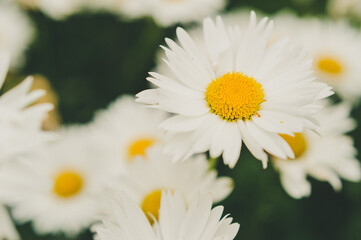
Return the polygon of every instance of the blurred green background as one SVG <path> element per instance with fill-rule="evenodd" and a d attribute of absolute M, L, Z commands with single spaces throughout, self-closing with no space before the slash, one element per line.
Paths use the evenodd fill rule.
<path fill-rule="evenodd" d="M 50 80 L 59 97 L 59 107 L 64 123 L 85 123 L 90 121 L 95 111 L 106 106 L 118 96 L 122 94 L 134 94 L 148 87 L 145 79 L 148 73 L 155 65 L 155 54 L 166 37 L 174 37 L 175 27 L 165 29 L 157 26 L 150 18 L 126 22 L 109 14 L 93 14 L 87 13 L 73 16 L 64 21 L 53 21 L 39 12 L 28 12 L 37 27 L 37 37 L 27 52 L 25 66 L 20 70 L 20 75 L 42 74 Z M 326 239 L 331 240 L 335 239 L 354 240 L 361 239 L 361 184 L 344 182 L 343 190 L 336 194 L 328 184 L 312 180 L 312 196 L 306 199 L 296 200 L 288 196 L 281 187 L 278 174 L 270 167 L 263 171 L 260 162 L 255 160 L 243 147 L 241 159 L 232 171 L 221 164 L 216 165 L 222 175 L 232 176 L 236 184 L 233 194 L 221 204 L 225 205 L 225 213 L 229 213 L 241 226 L 237 239 L 315 240 Z M 291 8 L 300 14 L 325 15 L 326 0 L 230 0 L 226 11 L 241 7 L 249 7 L 258 9 L 266 13 L 273 13 L 284 8 Z M 23 239 L 65 239 L 65 236 L 37 236 L 33 233 L 29 224 L 17 226 Z M 361 138 L 360 130 L 358 129 L 351 134 L 355 137 L 357 148 L 360 148 Z M 91 232 L 85 232 L 76 239 L 92 239 Z M 361 121 L 361 108 L 353 111 L 354 117 Z"/>

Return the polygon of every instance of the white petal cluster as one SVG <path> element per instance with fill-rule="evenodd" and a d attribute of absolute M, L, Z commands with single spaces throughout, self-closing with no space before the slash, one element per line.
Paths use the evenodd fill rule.
<path fill-rule="evenodd" d="M 203 24 L 204 40 L 204 47 L 197 46 L 189 35 L 181 28 L 177 29 L 178 44 L 167 38 L 166 42 L 169 48 L 164 48 L 167 58 L 166 63 L 173 73 L 168 76 L 158 73 L 152 73 L 148 80 L 159 88 L 144 91 L 138 94 L 137 102 L 148 104 L 152 107 L 176 114 L 162 123 L 161 127 L 174 135 L 166 145 L 165 151 L 174 154 L 174 160 L 184 159 L 193 154 L 208 151 L 212 157 L 217 157 L 222 154 L 225 164 L 234 167 L 240 155 L 242 141 L 257 159 L 261 160 L 265 168 L 267 164 L 267 152 L 281 158 L 294 157 L 289 145 L 277 134 L 301 131 L 306 128 L 313 129 L 317 127 L 313 117 L 319 108 L 317 101 L 332 94 L 329 87 L 324 84 L 315 81 L 311 71 L 312 61 L 300 47 L 291 44 L 285 39 L 269 44 L 273 24 L 264 18 L 257 25 L 256 16 L 252 12 L 248 29 L 241 29 L 237 26 L 225 26 L 219 16 L 214 23 L 211 19 L 206 19 Z M 255 78 L 262 86 L 265 96 L 265 100 L 260 106 L 260 110 L 249 120 L 241 120 L 231 122 L 224 120 L 212 112 L 205 99 L 205 92 L 212 80 L 231 72 L 239 72 Z"/>
<path fill-rule="evenodd" d="M 204 155 L 199 155 L 191 158 L 184 162 L 172 163 L 170 155 L 162 153 L 161 148 L 161 144 L 148 149 L 146 158 L 139 157 L 129 164 L 126 170 L 127 174 L 122 181 L 121 189 L 126 192 L 140 205 L 146 196 L 156 190 L 170 190 L 180 192 L 188 204 L 198 193 L 205 194 L 211 194 L 213 202 L 219 202 L 228 196 L 233 189 L 233 179 L 226 177 L 217 177 L 217 170 L 209 170 L 209 163 Z"/>
<path fill-rule="evenodd" d="M 8 161 L 9 160 L 16 155 L 22 154 L 47 141 L 54 139 L 56 136 L 52 133 L 41 131 L 41 124 L 47 112 L 52 109 L 52 105 L 48 104 L 38 104 L 30 106 L 45 93 L 41 90 L 37 90 L 29 92 L 32 84 L 32 78 L 29 77 L 17 86 L 0 96 L 0 130 L 1 134 L 0 139 L 0 149 L 1 153 L 0 158 L 0 162 Z M 9 65 L 9 56 L 0 51 L 0 87 L 4 83 Z"/>
<path fill-rule="evenodd" d="M 97 225 L 93 229 L 97 234 L 97 239 L 102 240 L 130 239 L 139 240 L 155 240 L 184 239 L 207 240 L 214 240 L 218 239 L 231 240 L 236 236 L 240 225 L 232 222 L 232 218 L 226 216 L 222 218 L 223 207 L 219 206 L 212 209 L 212 201 L 209 195 L 194 198 L 188 206 L 184 201 L 180 193 L 176 192 L 173 194 L 169 193 L 162 193 L 161 205 L 158 222 L 151 226 L 145 215 L 135 202 L 124 193 L 112 202 L 112 207 L 114 215 L 104 220 L 102 224 Z"/>
<path fill-rule="evenodd" d="M 288 194 L 295 198 L 305 197 L 311 195 L 311 186 L 306 176 L 310 176 L 321 181 L 328 181 L 337 192 L 342 188 L 341 178 L 356 182 L 361 180 L 361 166 L 356 157 L 357 151 L 354 146 L 353 139 L 345 134 L 355 128 L 355 121 L 349 117 L 350 110 L 350 106 L 346 104 L 341 104 L 334 106 L 327 105 L 327 107 L 318 113 L 317 118 L 320 123 L 320 128 L 317 129 L 317 133 L 309 131 L 303 132 L 306 141 L 307 149 L 301 156 L 295 159 L 283 160 L 275 158 L 273 162 L 276 168 L 280 172 L 281 182 Z"/>

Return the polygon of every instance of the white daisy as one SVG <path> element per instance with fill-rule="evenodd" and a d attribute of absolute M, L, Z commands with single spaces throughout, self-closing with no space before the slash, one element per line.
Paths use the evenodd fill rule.
<path fill-rule="evenodd" d="M 28 78 L 17 86 L 4 93 L 0 98 L 0 130 L 1 134 L 0 141 L 0 161 L 3 162 L 10 159 L 15 155 L 22 154 L 47 141 L 54 139 L 55 135 L 51 133 L 41 131 L 41 124 L 47 112 L 52 109 L 51 104 L 38 104 L 28 107 L 32 104 L 45 93 L 41 90 L 37 90 L 29 92 L 32 84 L 32 78 Z M 0 51 L 0 87 L 3 83 L 9 66 L 9 59 L 7 55 Z"/>
<path fill-rule="evenodd" d="M 226 1 L 224 0 L 122 0 L 122 3 L 120 11 L 127 17 L 132 18 L 147 16 L 151 16 L 159 25 L 166 26 L 172 25 L 176 23 L 188 23 L 194 21 L 198 21 L 202 19 L 207 16 L 213 15 L 224 8 Z"/>
<path fill-rule="evenodd" d="M 307 176 L 311 176 L 321 181 L 328 181 L 336 191 L 341 189 L 341 178 L 351 181 L 361 181 L 361 171 L 360 164 L 355 155 L 357 152 L 353 145 L 353 141 L 351 137 L 345 135 L 345 133 L 355 128 L 355 121 L 349 117 L 350 107 L 345 104 L 339 104 L 335 106 L 329 106 L 321 111 L 317 116 L 320 123 L 321 127 L 317 129 L 318 134 L 311 131 L 305 131 L 301 133 L 295 133 L 294 136 L 281 135 L 290 145 L 296 157 L 295 159 L 282 160 L 277 158 L 272 159 L 275 167 L 279 170 L 282 184 L 287 193 L 295 198 L 299 198 L 309 196 L 311 192 L 311 185 L 307 180 Z"/>
<path fill-rule="evenodd" d="M 40 234 L 63 232 L 68 235 L 75 235 L 93 223 L 104 207 L 103 202 L 107 197 L 108 189 L 113 188 L 113 184 L 119 178 L 116 166 L 116 162 L 106 149 L 106 147 L 101 145 L 92 134 L 92 129 L 86 125 L 81 127 L 73 127 L 62 131 L 62 140 L 40 149 L 32 155 L 21 161 L 13 163 L 2 171 L 0 182 L 2 189 L 8 193 L 3 196 L 6 203 L 12 207 L 12 212 L 16 221 L 21 222 L 31 221 L 36 232 Z"/>
<path fill-rule="evenodd" d="M 13 240 L 19 240 L 20 238 L 20 237 L 16 230 L 8 213 L 5 207 L 1 205 L 0 206 L 0 239 Z"/>
<path fill-rule="evenodd" d="M 300 47 L 291 45 L 284 39 L 269 45 L 269 37 L 272 31 L 272 23 L 268 23 L 266 17 L 257 25 L 255 13 L 251 13 L 250 24 L 244 32 L 236 26 L 226 27 L 219 16 L 215 23 L 210 19 L 204 19 L 204 43 L 207 51 L 202 51 L 182 28 L 177 28 L 177 34 L 181 47 L 170 39 L 166 39 L 169 49 L 164 47 L 167 57 L 166 61 L 174 75 L 167 76 L 153 72 L 148 80 L 160 88 L 143 91 L 137 95 L 137 101 L 148 104 L 152 107 L 177 114 L 161 123 L 162 128 L 175 134 L 166 146 L 165 151 L 174 153 L 174 161 L 186 158 L 194 153 L 204 152 L 209 150 L 212 157 L 218 157 L 223 153 L 223 161 L 231 167 L 235 166 L 240 154 L 242 140 L 255 157 L 263 162 L 263 167 L 267 166 L 267 155 L 265 151 L 282 158 L 293 157 L 293 152 L 278 133 L 290 133 L 308 128 L 314 129 L 316 125 L 312 117 L 319 107 L 316 101 L 332 94 L 325 84 L 315 82 L 311 72 L 312 61 L 308 59 Z"/>
<path fill-rule="evenodd" d="M 163 142 L 165 137 L 164 131 L 159 130 L 157 127 L 161 121 L 165 120 L 168 115 L 162 111 L 156 111 L 146 108 L 140 104 L 136 103 L 134 96 L 122 96 L 109 106 L 108 109 L 99 111 L 96 115 L 93 123 L 99 132 L 98 137 L 109 146 L 110 146 L 121 161 L 127 161 L 131 162 L 136 156 L 145 156 L 146 149 L 154 144 Z"/>
<path fill-rule="evenodd" d="M 136 158 L 127 168 L 127 175 L 122 182 L 122 190 L 126 191 L 141 207 L 145 213 L 151 213 L 156 219 L 158 216 L 158 212 L 160 204 L 161 195 L 163 190 L 175 191 L 179 191 L 185 199 L 188 204 L 194 197 L 198 193 L 204 194 L 211 193 L 213 201 L 217 202 L 228 196 L 233 189 L 233 182 L 231 178 L 225 177 L 217 177 L 217 170 L 209 170 L 209 163 L 204 155 L 200 155 L 192 158 L 187 162 L 171 163 L 171 156 L 162 153 L 160 145 L 148 149 L 147 154 L 147 158 Z"/>
<path fill-rule="evenodd" d="M 233 219 L 227 216 L 221 218 L 223 211 L 223 206 L 218 206 L 212 209 L 212 198 L 208 195 L 194 198 L 192 202 L 188 205 L 183 199 L 179 191 L 173 194 L 164 192 L 162 196 L 158 222 L 151 226 L 141 209 L 125 194 L 119 197 L 112 202 L 113 215 L 103 221 L 103 223 L 94 227 L 94 230 L 97 234 L 96 238 L 100 240 L 132 239 L 137 240 L 171 240 L 175 239 L 214 240 L 219 239 L 230 240 L 234 239 L 239 229 L 239 224 L 232 222 Z"/>
<path fill-rule="evenodd" d="M 33 25 L 30 20 L 23 11 L 22 11 L 13 4 L 2 1 L 0 3 L 0 50 L 5 51 L 10 55 L 11 61 L 11 68 L 15 68 L 21 66 L 24 61 L 24 53 L 33 39 L 34 31 Z"/>
<path fill-rule="evenodd" d="M 330 14 L 331 15 L 335 17 L 351 16 L 356 18 L 361 19 L 361 1 L 357 0 L 329 0 L 327 5 L 327 9 Z"/>
<path fill-rule="evenodd" d="M 360 81 L 361 69 L 360 59 L 361 53 L 361 36 L 360 32 L 354 29 L 348 23 L 340 21 L 336 22 L 329 20 L 322 20 L 314 18 L 299 18 L 290 14 L 282 14 L 275 17 L 276 31 L 278 37 L 286 34 L 291 36 L 293 42 L 302 43 L 311 56 L 314 60 L 313 69 L 317 78 L 318 79 L 331 85 L 338 94 L 345 100 L 357 103 L 361 96 L 361 79 Z"/>

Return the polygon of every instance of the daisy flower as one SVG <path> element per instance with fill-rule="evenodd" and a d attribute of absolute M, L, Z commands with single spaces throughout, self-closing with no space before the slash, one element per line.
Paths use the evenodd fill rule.
<path fill-rule="evenodd" d="M 0 232 L 0 237 L 1 239 L 12 240 L 19 240 L 20 238 L 20 237 L 15 228 L 13 225 L 12 221 L 5 207 L 1 205 L 0 206 L 0 227 L 1 225 Z"/>
<path fill-rule="evenodd" d="M 1 134 L 0 141 L 0 162 L 6 161 L 17 155 L 22 154 L 47 141 L 54 140 L 56 136 L 52 133 L 41 131 L 41 124 L 47 112 L 52 109 L 52 104 L 38 104 L 29 106 L 42 96 L 43 96 L 45 92 L 41 90 L 37 90 L 29 92 L 32 85 L 32 78 L 28 78 L 17 86 L 0 96 L 0 130 Z M 2 86 L 9 66 L 9 56 L 0 51 L 0 86 Z"/>
<path fill-rule="evenodd" d="M 109 146 L 110 146 L 121 161 L 126 161 L 130 162 L 137 156 L 145 156 L 147 147 L 150 147 L 156 143 L 162 143 L 165 139 L 164 131 L 159 130 L 157 127 L 161 121 L 165 120 L 168 115 L 162 111 L 155 111 L 151 109 L 144 108 L 142 105 L 135 102 L 135 98 L 131 96 L 122 96 L 109 106 L 108 109 L 99 111 L 95 116 L 93 124 L 99 132 L 98 137 Z"/>
<path fill-rule="evenodd" d="M 359 59 L 361 55 L 361 34 L 355 29 L 345 22 L 341 21 L 336 22 L 329 20 L 322 20 L 314 18 L 308 18 L 302 19 L 290 14 L 281 14 L 275 17 L 276 29 L 277 36 L 286 35 L 290 35 L 295 43 L 302 43 L 311 56 L 314 60 L 313 65 L 313 69 L 318 80 L 325 82 L 333 87 L 335 91 L 342 98 L 353 103 L 358 103 L 361 96 L 361 83 L 360 79 L 361 71 L 361 65 Z"/>
<path fill-rule="evenodd" d="M 316 115 L 321 127 L 317 129 L 317 133 L 311 131 L 307 131 L 296 133 L 292 136 L 286 135 L 281 135 L 291 147 L 295 155 L 295 159 L 290 159 L 284 160 L 274 157 L 273 162 L 275 167 L 280 173 L 281 182 L 284 188 L 289 195 L 295 198 L 299 198 L 309 196 L 311 192 L 311 186 L 306 177 L 310 176 L 321 181 L 328 181 L 336 191 L 340 190 L 342 186 L 340 178 L 352 181 L 360 181 L 361 177 L 361 171 L 360 164 L 355 155 L 357 152 L 353 145 L 353 141 L 351 137 L 344 135 L 355 128 L 355 121 L 349 117 L 350 110 L 350 106 L 346 104 L 339 104 L 335 106 L 328 106 Z"/>
<path fill-rule="evenodd" d="M 21 66 L 24 62 L 24 53 L 33 39 L 34 31 L 33 25 L 30 20 L 23 11 L 22 11 L 13 4 L 11 4 L 1 1 L 0 4 L 0 50 L 5 51 L 10 55 L 11 63 L 11 68 L 16 68 Z"/>
<path fill-rule="evenodd" d="M 102 224 L 96 225 L 93 229 L 97 234 L 96 238 L 100 240 L 132 239 L 141 240 L 154 240 L 187 239 L 202 240 L 200 239 L 214 240 L 219 239 L 230 240 L 234 239 L 239 229 L 239 224 L 232 222 L 233 218 L 226 216 L 222 218 L 223 206 L 218 206 L 212 209 L 212 201 L 211 196 L 207 195 L 200 197 L 195 197 L 189 205 L 182 198 L 181 193 L 177 192 L 173 194 L 169 192 L 165 192 L 162 196 L 159 214 L 159 221 L 155 222 L 152 227 L 145 215 L 135 202 L 130 199 L 125 193 L 113 200 L 111 204 L 113 215 L 104 220 Z"/>
<path fill-rule="evenodd" d="M 175 191 L 179 191 L 187 203 L 191 201 L 197 193 L 206 194 L 210 192 L 214 202 L 218 202 L 228 196 L 233 189 L 233 182 L 231 178 L 225 177 L 217 177 L 217 170 L 209 170 L 209 163 L 204 155 L 199 155 L 190 159 L 186 162 L 172 163 L 169 155 L 162 153 L 161 146 L 157 145 L 148 149 L 146 159 L 141 157 L 134 160 L 127 168 L 127 173 L 122 182 L 122 189 L 130 195 L 141 207 L 145 213 L 148 213 L 157 219 L 161 196 L 163 190 Z M 153 218 L 148 215 L 151 222 Z"/>
<path fill-rule="evenodd" d="M 176 29 L 180 45 L 169 39 L 165 39 L 169 48 L 164 47 L 167 58 L 166 63 L 173 73 L 169 76 L 157 73 L 152 73 L 148 80 L 159 88 L 147 90 L 137 94 L 138 102 L 148 104 L 152 107 L 176 114 L 176 115 L 162 122 L 160 126 L 174 135 L 166 145 L 165 151 L 174 155 L 174 161 L 185 159 L 195 153 L 209 151 L 211 156 L 215 158 L 222 154 L 225 164 L 234 167 L 240 155 L 242 141 L 257 159 L 261 160 L 265 168 L 267 164 L 267 155 L 265 151 L 281 158 L 294 157 L 293 153 L 287 143 L 277 133 L 290 133 L 301 131 L 305 128 L 315 129 L 317 125 L 312 117 L 320 108 L 316 101 L 333 94 L 325 84 L 314 81 L 311 70 L 312 62 L 303 51 L 301 47 L 289 44 L 286 38 L 269 45 L 269 38 L 272 31 L 272 23 L 265 18 L 257 24 L 255 15 L 252 11 L 248 28 L 243 30 L 236 26 L 225 26 L 221 18 L 217 18 L 215 22 L 208 18 L 203 23 L 205 51 L 194 43 L 191 37 L 181 28 Z"/>
<path fill-rule="evenodd" d="M 2 171 L 0 182 L 2 189 L 8 193 L 3 196 L 5 202 L 11 206 L 14 218 L 19 224 L 31 220 L 35 231 L 39 234 L 64 233 L 70 236 L 75 235 L 89 226 L 96 220 L 98 214 L 103 211 L 103 203 L 107 196 L 109 190 L 118 178 L 116 163 L 105 147 L 100 144 L 92 134 L 92 129 L 87 126 L 71 127 L 60 132 L 62 139 L 38 150 L 24 159 L 14 162 Z"/>

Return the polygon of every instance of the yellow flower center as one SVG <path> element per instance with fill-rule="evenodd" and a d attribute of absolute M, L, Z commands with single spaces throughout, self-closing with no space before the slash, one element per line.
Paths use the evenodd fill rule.
<path fill-rule="evenodd" d="M 60 197 L 65 197 L 63 198 L 71 197 L 75 195 L 80 192 L 83 186 L 83 180 L 81 176 L 77 172 L 71 171 L 63 171 L 56 176 L 54 180 L 54 187 L 53 189 L 56 194 Z"/>
<path fill-rule="evenodd" d="M 213 80 L 208 86 L 205 93 L 205 99 L 212 112 L 220 117 L 224 120 L 231 122 L 232 121 L 237 121 L 240 119 L 244 121 L 251 118 L 254 115 L 260 110 L 260 104 L 265 101 L 264 99 L 265 95 L 261 84 L 257 82 L 254 78 L 237 72 L 237 73 L 232 72 L 224 75 Z"/>
<path fill-rule="evenodd" d="M 343 69 L 342 65 L 341 64 L 337 59 L 330 57 L 319 58 L 317 65 L 319 70 L 320 70 L 329 74 L 331 74 L 336 75 L 341 73 Z"/>
<path fill-rule="evenodd" d="M 279 134 L 289 145 L 291 148 L 295 156 L 295 160 L 296 159 L 304 154 L 307 148 L 307 143 L 304 134 L 300 133 L 294 133 L 294 135 L 293 137 L 289 135 L 283 134 Z"/>
<path fill-rule="evenodd" d="M 146 215 L 150 223 L 153 224 L 154 221 L 152 217 L 154 217 L 157 221 L 158 219 L 160 206 L 161 202 L 161 198 L 162 190 L 159 189 L 152 192 L 145 197 L 141 206 L 141 207 L 143 211 Z"/>
<path fill-rule="evenodd" d="M 133 157 L 140 156 L 145 157 L 147 148 L 153 145 L 156 141 L 156 139 L 152 138 L 141 138 L 131 143 L 128 149 L 128 161 L 130 162 L 135 158 Z"/>

